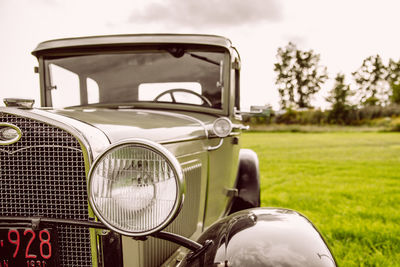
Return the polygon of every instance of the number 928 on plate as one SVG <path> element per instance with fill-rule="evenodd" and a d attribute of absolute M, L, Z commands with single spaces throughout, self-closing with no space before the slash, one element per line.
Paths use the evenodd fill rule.
<path fill-rule="evenodd" d="M 25 228 L 0 228 L 0 267 L 54 267 L 58 266 L 58 251 L 57 232 L 55 227 L 50 228 L 37 229 Z"/>

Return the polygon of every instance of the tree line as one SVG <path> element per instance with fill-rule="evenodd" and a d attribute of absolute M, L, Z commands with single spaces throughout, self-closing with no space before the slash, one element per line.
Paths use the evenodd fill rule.
<path fill-rule="evenodd" d="M 331 104 L 331 108 L 325 112 L 326 122 L 330 123 L 351 124 L 354 119 L 355 115 L 365 110 L 390 110 L 395 106 L 400 105 L 400 59 L 396 61 L 390 58 L 387 64 L 383 63 L 382 58 L 378 55 L 373 55 L 364 59 L 360 67 L 351 74 L 354 81 L 352 85 L 346 82 L 345 74 L 341 73 L 337 73 L 334 79 L 334 86 L 329 90 L 328 97 L 325 99 Z M 277 74 L 275 83 L 276 83 L 280 98 L 280 105 L 282 109 L 288 111 L 299 110 L 312 109 L 311 101 L 312 97 L 320 91 L 322 87 L 328 79 L 327 67 L 320 64 L 320 55 L 311 50 L 305 51 L 299 50 L 294 43 L 289 42 L 285 47 L 278 48 L 276 57 L 277 61 L 274 65 L 274 70 Z"/>

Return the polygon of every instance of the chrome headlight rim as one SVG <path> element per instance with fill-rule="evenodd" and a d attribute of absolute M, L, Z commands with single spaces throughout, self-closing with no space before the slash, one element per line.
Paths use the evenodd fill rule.
<path fill-rule="evenodd" d="M 161 145 L 152 141 L 144 139 L 138 139 L 125 139 L 111 145 L 98 156 L 93 163 L 88 174 L 88 195 L 89 203 L 95 215 L 106 227 L 115 232 L 130 237 L 140 237 L 147 236 L 160 231 L 169 225 L 176 217 L 178 215 L 183 203 L 185 188 L 183 172 L 181 167 L 177 159 L 171 152 Z M 101 213 L 98 208 L 92 195 L 92 181 L 93 173 L 96 169 L 97 165 L 110 153 L 116 149 L 132 145 L 138 147 L 148 149 L 162 156 L 172 168 L 175 176 L 176 186 L 176 196 L 174 205 L 166 219 L 160 224 L 158 226 L 148 230 L 139 232 L 126 231 L 117 227 L 109 222 Z"/>

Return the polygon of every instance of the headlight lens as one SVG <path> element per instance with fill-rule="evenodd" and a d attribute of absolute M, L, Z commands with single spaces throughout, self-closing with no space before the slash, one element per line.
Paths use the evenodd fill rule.
<path fill-rule="evenodd" d="M 213 131 L 215 135 L 222 138 L 228 136 L 232 131 L 232 125 L 231 121 L 227 118 L 223 117 L 220 117 L 215 120 L 213 124 Z"/>
<path fill-rule="evenodd" d="M 182 202 L 183 194 L 183 175 L 179 164 L 175 157 L 161 145 L 145 140 L 131 140 L 111 147 L 96 160 L 89 174 L 89 197 L 93 210 L 103 223 L 115 231 L 128 236 L 143 236 L 159 230 L 166 226 L 178 212 Z"/>

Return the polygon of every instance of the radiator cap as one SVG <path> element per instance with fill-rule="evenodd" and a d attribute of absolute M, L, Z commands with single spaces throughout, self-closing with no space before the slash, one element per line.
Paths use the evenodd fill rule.
<path fill-rule="evenodd" d="M 32 109 L 35 101 L 34 99 L 13 98 L 12 98 L 6 98 L 3 100 L 6 107 L 17 107 L 29 109 Z"/>

